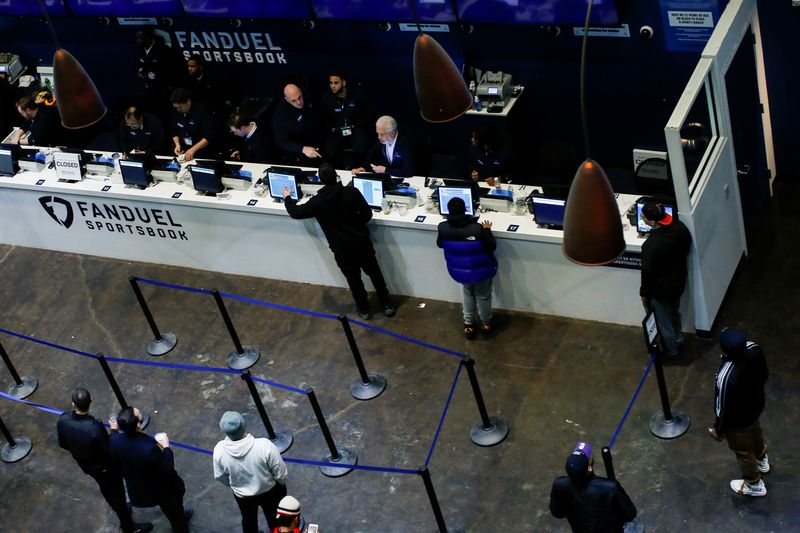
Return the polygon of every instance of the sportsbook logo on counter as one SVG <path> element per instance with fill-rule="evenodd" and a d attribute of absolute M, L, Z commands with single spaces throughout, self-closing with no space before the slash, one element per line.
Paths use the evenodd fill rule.
<path fill-rule="evenodd" d="M 254 32 L 213 32 L 175 31 L 175 41 L 186 59 L 195 54 L 201 54 L 206 61 L 212 62 L 276 64 L 287 64 L 286 56 L 281 47 L 273 43 L 270 33 Z"/>
<path fill-rule="evenodd" d="M 125 205 L 105 202 L 76 201 L 72 202 L 56 196 L 41 196 L 39 200 L 40 205 L 55 222 L 65 228 L 70 228 L 73 224 L 76 213 L 83 219 L 87 229 L 95 231 L 185 241 L 190 240 L 182 224 L 176 222 L 170 210 L 145 207 L 129 207 Z"/>

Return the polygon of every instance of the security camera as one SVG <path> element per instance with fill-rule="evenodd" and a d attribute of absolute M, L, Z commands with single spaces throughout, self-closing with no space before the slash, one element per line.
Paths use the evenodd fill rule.
<path fill-rule="evenodd" d="M 653 37 L 654 31 L 652 27 L 648 25 L 645 25 L 640 28 L 639 32 L 642 37 L 646 39 L 649 39 Z"/>

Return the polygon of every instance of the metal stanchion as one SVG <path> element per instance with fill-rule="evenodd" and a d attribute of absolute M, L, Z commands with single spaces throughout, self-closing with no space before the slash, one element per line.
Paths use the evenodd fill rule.
<path fill-rule="evenodd" d="M 125 399 L 123 394 L 103 354 L 101 353 L 97 353 L 96 358 L 99 362 L 106 377 L 121 407 L 124 408 L 129 406 Z M 139 408 L 142 417 L 141 426 L 141 430 L 147 427 L 150 421 L 150 416 Z"/>
<path fill-rule="evenodd" d="M 423 466 L 418 470 L 418 474 L 422 477 L 425 487 L 440 533 L 447 533 L 447 528 L 431 479 L 427 466 Z"/>
<path fill-rule="evenodd" d="M 227 361 L 228 366 L 232 369 L 239 370 L 244 370 L 249 368 L 256 364 L 260 357 L 260 350 L 255 346 L 242 346 L 236 331 L 228 313 L 223 300 L 218 290 L 212 290 L 212 294 L 217 304 L 224 321 L 235 347 L 234 351 L 230 352 Z"/>
<path fill-rule="evenodd" d="M 505 421 L 499 417 L 489 417 L 484 402 L 480 389 L 474 367 L 474 360 L 470 358 L 466 358 L 460 362 L 467 370 L 470 382 L 478 407 L 481 419 L 474 423 L 470 431 L 470 437 L 473 443 L 482 446 L 491 446 L 499 443 L 505 439 L 509 431 L 509 427 Z"/>
<path fill-rule="evenodd" d="M 320 466 L 320 471 L 325 475 L 329 477 L 339 477 L 348 473 L 353 470 L 352 465 L 357 464 L 358 459 L 355 451 L 347 449 L 338 450 L 335 444 L 313 389 L 307 389 L 307 394 L 313 410 L 330 452 L 321 460 L 328 463 L 341 464 L 343 466 Z"/>
<path fill-rule="evenodd" d="M 673 412 L 670 408 L 669 398 L 664 375 L 663 366 L 661 360 L 661 354 L 657 353 L 654 363 L 662 407 L 662 411 L 653 414 L 650 420 L 650 429 L 652 434 L 663 439 L 672 439 L 680 436 L 687 432 L 691 422 L 690 417 L 684 413 L 677 410 Z"/>
<path fill-rule="evenodd" d="M 136 277 L 130 276 L 129 281 L 131 286 L 147 321 L 155 337 L 149 341 L 146 346 L 146 350 L 149 355 L 156 356 L 164 355 L 171 351 L 177 344 L 177 337 L 174 333 L 170 332 L 161 333 L 156 324 L 138 285 L 138 281 Z"/>
<path fill-rule="evenodd" d="M 348 318 L 344 315 L 340 314 L 338 317 L 343 328 L 349 345 L 353 355 L 360 377 L 352 382 L 351 387 L 351 393 L 354 398 L 361 400 L 369 400 L 378 396 L 386 389 L 387 383 L 386 379 L 382 376 L 378 374 L 368 374 L 365 367 L 350 326 Z"/>
<path fill-rule="evenodd" d="M 0 342 L 0 354 L 14 381 L 7 389 L 7 394 L 19 399 L 24 399 L 31 395 L 38 388 L 38 381 L 33 377 L 20 376 L 17 372 L 7 353 Z"/>
<path fill-rule="evenodd" d="M 22 459 L 28 455 L 33 447 L 30 438 L 24 436 L 20 436 L 15 439 L 8 430 L 0 416 L 0 429 L 7 442 L 0 451 L 0 458 L 3 462 L 10 463 L 16 462 Z"/>
<path fill-rule="evenodd" d="M 603 447 L 601 451 L 603 461 L 607 478 L 614 480 L 616 480 L 611 451 L 610 447 Z"/>
<path fill-rule="evenodd" d="M 247 370 L 242 373 L 241 377 L 245 382 L 248 388 L 257 410 L 265 426 L 269 440 L 276 446 L 281 454 L 292 446 L 293 440 L 293 436 L 291 432 L 287 430 L 280 430 L 276 431 L 272 426 L 265 408 L 257 391 L 250 372 Z"/>

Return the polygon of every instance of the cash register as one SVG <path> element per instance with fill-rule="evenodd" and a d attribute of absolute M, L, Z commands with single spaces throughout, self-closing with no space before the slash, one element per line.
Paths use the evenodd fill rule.
<path fill-rule="evenodd" d="M 508 104 L 512 96 L 513 91 L 511 74 L 500 72 L 486 71 L 482 75 L 476 89 L 475 96 L 479 99 L 482 106 L 487 109 L 494 108 L 503 108 Z"/>

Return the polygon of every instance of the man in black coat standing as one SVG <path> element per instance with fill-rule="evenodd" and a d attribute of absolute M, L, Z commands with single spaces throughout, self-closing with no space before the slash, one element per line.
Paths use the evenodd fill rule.
<path fill-rule="evenodd" d="M 372 217 L 372 211 L 361 193 L 353 187 L 344 187 L 340 183 L 335 169 L 329 164 L 323 164 L 318 171 L 319 177 L 324 186 L 308 201 L 300 206 L 291 197 L 291 192 L 288 187 L 284 187 L 283 194 L 286 209 L 291 217 L 297 219 L 316 218 L 325 235 L 336 262 L 346 279 L 353 296 L 358 314 L 365 320 L 371 318 L 367 293 L 361 278 L 362 270 L 369 276 L 376 291 L 385 316 L 390 317 L 394 316 L 395 310 L 384 278 L 377 260 L 367 224 Z"/>
<path fill-rule="evenodd" d="M 119 467 L 125 480 L 131 504 L 137 507 L 150 507 L 159 506 L 171 525 L 174 533 L 189 533 L 188 521 L 192 514 L 192 509 L 183 507 L 184 483 L 175 470 L 173 454 L 166 433 L 157 433 L 158 441 L 141 431 L 141 414 L 136 407 L 124 407 L 117 416 L 117 424 L 112 424 L 112 434 L 110 439 L 112 459 Z M 121 432 L 113 431 L 120 428 Z"/>
<path fill-rule="evenodd" d="M 734 452 L 742 472 L 742 478 L 730 481 L 730 488 L 738 494 L 757 497 L 766 495 L 767 491 L 761 475 L 770 472 L 770 466 L 759 420 L 765 404 L 764 386 L 768 377 L 768 370 L 763 351 L 759 345 L 747 339 L 743 331 L 727 327 L 721 334 L 719 342 L 722 351 L 721 364 L 716 376 L 715 385 L 715 421 L 708 434 L 716 441 L 726 440 L 730 449 Z"/>
<path fill-rule="evenodd" d="M 84 473 L 92 477 L 97 483 L 104 498 L 120 520 L 120 527 L 123 533 L 145 533 L 154 529 L 151 523 L 134 523 L 126 499 L 122 475 L 117 467 L 112 461 L 109 443 L 109 437 L 102 423 L 89 414 L 91 395 L 85 388 L 76 388 L 72 395 L 72 412 L 62 414 L 57 423 L 57 434 L 59 446 L 69 451 Z"/>

